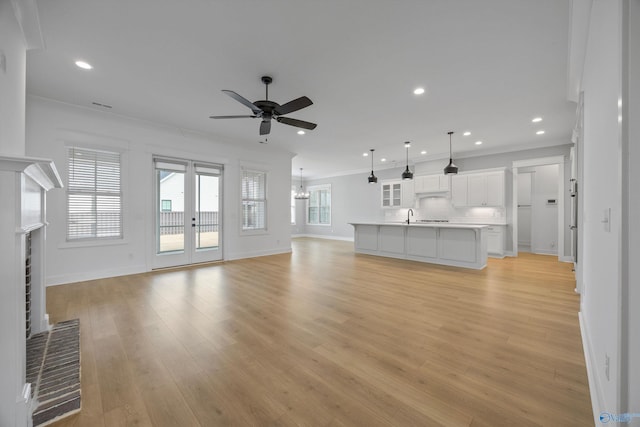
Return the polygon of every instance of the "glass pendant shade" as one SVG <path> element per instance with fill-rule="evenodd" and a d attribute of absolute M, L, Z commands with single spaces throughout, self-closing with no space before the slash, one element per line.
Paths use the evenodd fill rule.
<path fill-rule="evenodd" d="M 309 199 L 309 193 L 304 191 L 302 183 L 303 182 L 302 177 L 302 172 L 303 168 L 300 168 L 300 188 L 298 192 L 294 195 L 294 198 L 298 200 L 304 200 Z"/>
<path fill-rule="evenodd" d="M 410 144 L 409 142 L 405 142 L 407 161 L 406 170 L 402 173 L 402 179 L 405 180 L 412 180 L 413 178 L 413 173 L 409 168 L 408 159 L 408 155 Z"/>
<path fill-rule="evenodd" d="M 378 180 L 378 178 L 374 175 L 373 164 L 373 152 L 375 151 L 374 149 L 370 149 L 371 153 L 371 174 L 368 178 L 368 183 L 371 184 L 376 184 Z"/>
<path fill-rule="evenodd" d="M 450 137 L 450 161 L 448 165 L 444 168 L 444 174 L 446 175 L 453 174 L 457 174 L 458 172 L 458 167 L 453 163 L 452 156 L 452 144 L 451 139 L 454 132 L 450 131 L 448 133 Z"/>

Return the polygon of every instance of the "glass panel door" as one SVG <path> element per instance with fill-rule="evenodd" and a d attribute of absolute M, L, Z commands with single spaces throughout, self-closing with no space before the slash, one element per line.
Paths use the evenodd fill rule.
<path fill-rule="evenodd" d="M 220 200 L 221 178 L 221 168 L 213 165 L 208 165 L 196 164 L 194 168 L 194 214 L 192 222 L 192 227 L 194 231 L 194 251 L 192 262 L 202 262 L 222 259 L 221 242 Z"/>
<path fill-rule="evenodd" d="M 164 159 L 154 159 L 155 187 L 155 239 L 153 268 L 159 268 L 218 260 L 222 260 L 221 229 L 221 196 L 222 166 L 198 164 L 191 161 Z"/>

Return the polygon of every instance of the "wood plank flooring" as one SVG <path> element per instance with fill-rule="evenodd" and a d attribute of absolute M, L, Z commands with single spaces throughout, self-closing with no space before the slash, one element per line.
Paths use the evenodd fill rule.
<path fill-rule="evenodd" d="M 352 243 L 326 240 L 294 239 L 293 253 L 51 287 L 47 291 L 48 311 L 53 322 L 76 318 L 81 319 L 82 412 L 58 422 L 54 426 L 469 426 L 593 426 L 586 372 L 577 316 L 579 305 L 570 264 L 558 263 L 555 257 L 523 254 L 518 258 L 490 259 L 487 269 L 476 271 L 354 254 Z"/>

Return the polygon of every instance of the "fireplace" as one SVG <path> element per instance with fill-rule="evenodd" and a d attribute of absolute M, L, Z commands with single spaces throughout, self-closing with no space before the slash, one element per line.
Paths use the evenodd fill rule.
<path fill-rule="evenodd" d="M 31 335 L 32 330 L 31 323 L 31 254 L 31 232 L 27 232 L 25 236 L 25 304 L 25 308 L 26 320 L 25 327 L 27 340 Z"/>
<path fill-rule="evenodd" d="M 52 161 L 44 159 L 0 156 L 0 193 L 3 207 L 0 211 L 0 302 L 0 324 L 3 340 L 0 352 L 0 409 L 0 425 L 27 427 L 31 425 L 32 404 L 31 395 L 31 386 L 26 380 L 26 342 L 29 335 L 48 330 L 49 324 L 46 309 L 44 275 L 45 265 L 44 254 L 47 223 L 46 218 L 46 194 L 49 190 L 62 187 L 62 182 Z"/>

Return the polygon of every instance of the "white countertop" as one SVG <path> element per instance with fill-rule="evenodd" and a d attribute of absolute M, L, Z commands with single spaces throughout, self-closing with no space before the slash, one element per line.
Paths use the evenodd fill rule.
<path fill-rule="evenodd" d="M 350 222 L 351 225 L 365 225 L 388 226 L 418 227 L 441 228 L 471 229 L 479 229 L 488 227 L 488 224 L 478 224 L 434 223 L 429 223 L 411 222 L 409 225 L 405 222 L 373 222 Z"/>

